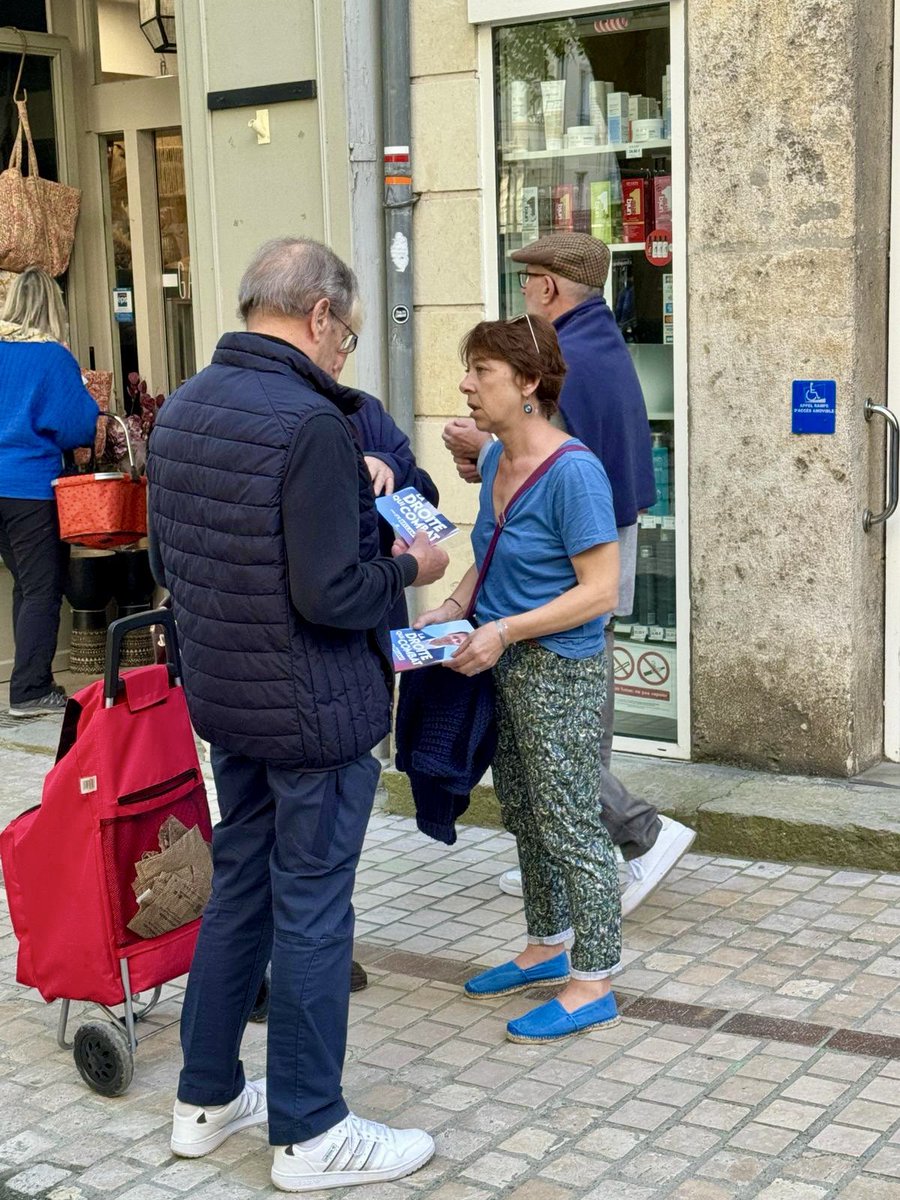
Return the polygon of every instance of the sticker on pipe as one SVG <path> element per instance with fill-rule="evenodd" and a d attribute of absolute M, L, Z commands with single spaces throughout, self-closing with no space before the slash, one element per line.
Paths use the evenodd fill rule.
<path fill-rule="evenodd" d="M 400 326 L 408 322 L 410 316 L 410 312 L 408 307 L 404 305 L 397 305 L 392 309 L 391 316 L 393 321 Z"/>

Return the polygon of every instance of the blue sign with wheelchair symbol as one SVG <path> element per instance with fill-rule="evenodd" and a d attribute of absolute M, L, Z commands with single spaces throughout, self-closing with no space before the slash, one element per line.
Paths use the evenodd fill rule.
<path fill-rule="evenodd" d="M 792 434 L 834 434 L 836 417 L 836 380 L 794 380 L 792 384 Z"/>

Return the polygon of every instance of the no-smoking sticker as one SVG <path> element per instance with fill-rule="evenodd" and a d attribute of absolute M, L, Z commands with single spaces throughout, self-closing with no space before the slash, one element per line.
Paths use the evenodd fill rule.
<path fill-rule="evenodd" d="M 625 680 L 633 673 L 635 665 L 634 660 L 630 652 L 622 646 L 615 646 L 613 660 L 615 680 Z"/>
<path fill-rule="evenodd" d="M 661 686 L 667 682 L 670 672 L 668 660 L 661 654 L 654 651 L 648 651 L 641 655 L 637 662 L 637 669 L 639 677 L 646 683 L 655 686 Z"/>

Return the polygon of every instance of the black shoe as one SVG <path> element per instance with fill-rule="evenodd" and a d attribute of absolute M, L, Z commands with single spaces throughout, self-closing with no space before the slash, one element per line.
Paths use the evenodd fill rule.
<path fill-rule="evenodd" d="M 366 988 L 368 984 L 368 977 L 366 972 L 360 963 L 353 959 L 351 967 L 350 993 L 357 992 Z"/>

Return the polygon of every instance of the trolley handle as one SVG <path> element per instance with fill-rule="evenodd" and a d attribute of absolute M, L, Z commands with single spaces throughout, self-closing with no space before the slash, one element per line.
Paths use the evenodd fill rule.
<path fill-rule="evenodd" d="M 175 620 L 172 610 L 167 608 L 157 608 L 113 621 L 108 627 L 104 687 L 105 707 L 112 707 L 120 687 L 119 668 L 122 647 L 125 635 L 135 630 L 155 625 L 163 625 L 166 635 L 167 663 L 171 679 L 175 685 L 180 685 L 182 673 L 180 652 L 178 647 Z"/>

